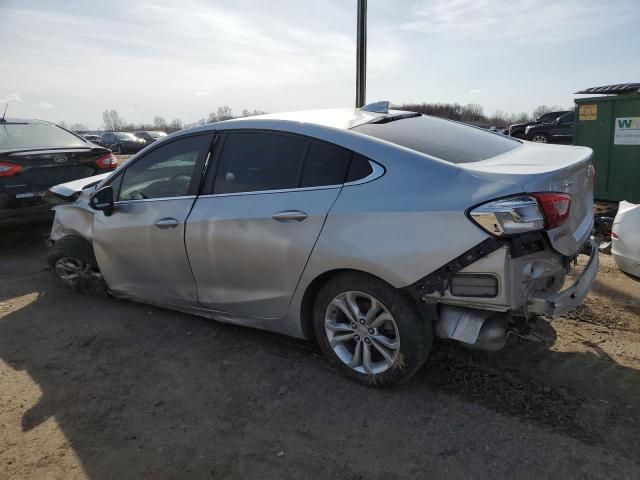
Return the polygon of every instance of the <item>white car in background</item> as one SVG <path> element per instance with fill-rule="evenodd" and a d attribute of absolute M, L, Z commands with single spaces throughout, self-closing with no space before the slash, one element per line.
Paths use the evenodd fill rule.
<path fill-rule="evenodd" d="M 613 223 L 612 232 L 612 245 L 611 252 L 614 259 L 620 270 L 633 276 L 640 277 L 640 204 L 633 204 L 622 200 L 619 205 L 618 211 Z"/>

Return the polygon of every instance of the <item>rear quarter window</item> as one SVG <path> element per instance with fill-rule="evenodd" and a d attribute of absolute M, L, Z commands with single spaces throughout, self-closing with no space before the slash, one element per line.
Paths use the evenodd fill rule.
<path fill-rule="evenodd" d="M 379 124 L 369 123 L 355 127 L 351 130 L 364 134 L 402 146 L 433 157 L 453 163 L 469 163 L 484 160 L 502 154 L 519 147 L 522 143 L 509 137 L 452 121 L 423 115 L 419 117 L 406 118 Z"/>

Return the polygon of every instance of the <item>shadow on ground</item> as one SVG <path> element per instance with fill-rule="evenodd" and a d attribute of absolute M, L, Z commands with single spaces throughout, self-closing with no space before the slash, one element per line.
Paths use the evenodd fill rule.
<path fill-rule="evenodd" d="M 408 385 L 395 390 L 372 390 L 347 381 L 333 371 L 310 343 L 132 303 L 76 294 L 59 285 L 45 267 L 42 225 L 6 233 L 0 239 L 2 265 L 0 293 L 0 358 L 16 371 L 26 372 L 41 391 L 41 397 L 16 408 L 23 432 L 35 432 L 44 421 L 54 418 L 89 478 L 233 478 L 241 475 L 259 478 L 406 478 L 410 476 L 465 478 L 490 475 L 495 478 L 582 478 L 631 477 L 640 458 L 637 399 L 640 372 L 620 366 L 602 352 L 561 353 L 548 350 L 555 340 L 555 329 L 543 320 L 536 328 L 546 340 L 540 344 L 515 345 L 491 356 L 442 343 L 435 348 L 430 363 Z"/>

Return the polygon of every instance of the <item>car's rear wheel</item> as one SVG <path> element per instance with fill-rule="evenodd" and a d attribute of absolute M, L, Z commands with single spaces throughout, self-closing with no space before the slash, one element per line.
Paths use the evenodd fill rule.
<path fill-rule="evenodd" d="M 56 242 L 49 250 L 47 259 L 53 271 L 62 282 L 77 291 L 106 294 L 107 288 L 99 271 L 92 247 L 84 238 L 77 236 L 66 236 Z"/>
<path fill-rule="evenodd" d="M 426 361 L 433 341 L 433 322 L 420 315 L 413 300 L 403 295 L 396 289 L 377 278 L 363 273 L 351 272 L 336 276 L 323 286 L 317 296 L 314 308 L 314 327 L 317 340 L 322 351 L 333 364 L 347 376 L 367 385 L 390 386 L 399 384 L 409 379 Z"/>
<path fill-rule="evenodd" d="M 532 142 L 541 143 L 549 143 L 549 139 L 547 135 L 545 134 L 534 134 L 531 139 Z"/>

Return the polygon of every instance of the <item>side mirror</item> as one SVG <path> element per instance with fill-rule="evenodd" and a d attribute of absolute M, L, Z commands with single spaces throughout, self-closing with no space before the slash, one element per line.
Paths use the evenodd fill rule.
<path fill-rule="evenodd" d="M 108 185 L 101 188 L 95 192 L 91 195 L 89 201 L 89 205 L 92 209 L 96 210 L 100 210 L 104 212 L 105 216 L 111 216 L 114 210 L 113 188 L 109 185 Z"/>

